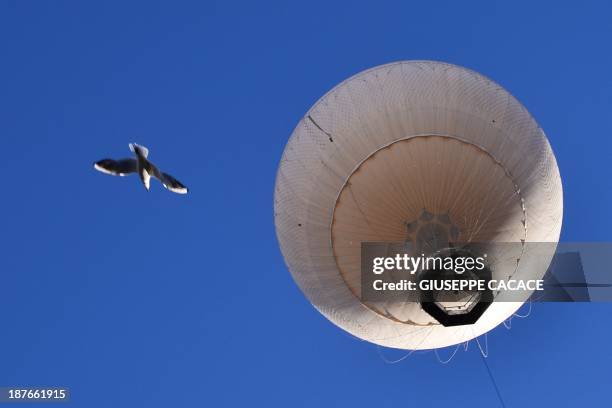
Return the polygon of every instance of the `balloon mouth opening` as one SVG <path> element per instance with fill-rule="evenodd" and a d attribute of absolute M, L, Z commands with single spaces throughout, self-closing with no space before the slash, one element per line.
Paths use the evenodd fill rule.
<path fill-rule="evenodd" d="M 426 287 L 426 290 L 421 290 L 419 294 L 419 302 L 423 310 L 443 326 L 448 327 L 475 324 L 493 302 L 493 292 L 488 288 L 488 283 L 492 278 L 492 273 L 489 265 L 483 264 L 482 269 L 476 269 L 466 270 L 460 267 L 451 268 L 435 267 L 421 271 L 419 275 L 419 287 Z M 435 257 L 447 260 L 483 259 L 487 258 L 477 250 L 466 248 L 456 248 L 452 245 L 436 252 Z M 453 285 L 454 281 L 462 281 L 467 289 L 455 289 Z M 477 290 L 479 281 L 484 282 L 483 289 Z M 474 283 L 474 289 L 470 289 L 470 282 Z M 428 285 L 421 285 L 422 281 L 426 281 Z M 457 262 L 451 263 L 458 266 Z"/>

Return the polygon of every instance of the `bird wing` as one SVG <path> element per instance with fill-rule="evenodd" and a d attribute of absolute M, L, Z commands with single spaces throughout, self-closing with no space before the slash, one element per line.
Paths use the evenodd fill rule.
<path fill-rule="evenodd" d="M 188 188 L 172 176 L 166 173 L 161 172 L 156 166 L 149 162 L 150 166 L 149 173 L 160 181 L 166 189 L 179 194 L 187 194 Z"/>
<path fill-rule="evenodd" d="M 98 161 L 94 163 L 94 168 L 99 171 L 107 174 L 120 176 L 124 176 L 131 173 L 135 173 L 137 170 L 137 159 L 128 158 L 126 159 L 115 160 L 111 159 L 105 159 Z"/>

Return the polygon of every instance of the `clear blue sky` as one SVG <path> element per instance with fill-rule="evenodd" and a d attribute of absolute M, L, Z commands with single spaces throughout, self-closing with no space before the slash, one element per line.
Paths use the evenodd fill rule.
<path fill-rule="evenodd" d="M 0 4 L 0 116 L 2 190 L 0 202 L 0 385 L 65 385 L 73 391 L 71 406 L 88 407 L 289 407 L 497 406 L 495 393 L 473 344 L 447 365 L 439 364 L 432 353 L 416 355 L 394 366 L 383 363 L 375 346 L 350 338 L 313 309 L 290 278 L 276 242 L 272 208 L 275 171 L 287 138 L 302 115 L 322 94 L 347 77 L 372 66 L 403 59 L 439 59 L 472 68 L 498 81 L 524 103 L 547 133 L 559 162 L 565 193 L 564 241 L 611 241 L 612 81 L 612 9 L 608 2 L 430 2 L 200 2 L 80 2 L 4 0 Z M 499 327 L 489 335 L 490 364 L 508 407 L 543 406 L 602 406 L 610 400 L 612 304 L 537 304 L 529 318 L 515 321 L 511 331 Z M 130 155 L 126 144 L 133 141 L 149 146 L 152 160 L 192 188 L 189 196 L 172 195 L 156 183 L 148 194 L 135 178 L 112 178 L 93 171 L 93 160 Z M 381 350 L 390 358 L 402 356 L 401 351 Z"/>

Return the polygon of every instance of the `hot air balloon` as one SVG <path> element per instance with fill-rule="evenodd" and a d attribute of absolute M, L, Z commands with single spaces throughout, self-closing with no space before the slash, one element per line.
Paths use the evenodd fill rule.
<path fill-rule="evenodd" d="M 439 241 L 513 243 L 518 245 L 498 249 L 499 264 L 491 273 L 501 279 L 518 276 L 517 263 L 532 276 L 543 276 L 551 261 L 560 233 L 563 209 L 561 180 L 554 154 L 544 133 L 526 109 L 500 85 L 471 70 L 447 63 L 427 61 L 403 61 L 380 66 L 362 72 L 340 83 L 320 99 L 300 120 L 287 143 L 278 168 L 274 198 L 274 213 L 277 236 L 284 259 L 295 281 L 315 308 L 336 325 L 357 337 L 382 346 L 413 350 L 439 348 L 467 341 L 488 332 L 509 317 L 521 306 L 521 302 L 490 302 L 474 321 L 446 324 L 417 302 L 387 305 L 364 301 L 361 297 L 361 244 L 365 242 L 409 242 L 420 248 Z M 524 249 L 529 242 L 550 243 L 536 254 Z"/>

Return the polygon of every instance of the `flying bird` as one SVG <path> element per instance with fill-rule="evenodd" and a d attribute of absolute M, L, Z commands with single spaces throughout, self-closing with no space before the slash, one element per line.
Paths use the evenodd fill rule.
<path fill-rule="evenodd" d="M 125 176 L 137 172 L 147 191 L 150 187 L 150 178 L 153 177 L 159 180 L 167 190 L 180 194 L 186 194 L 189 189 L 172 176 L 166 173 L 161 172 L 156 166 L 147 159 L 149 151 L 146 147 L 134 143 L 130 143 L 129 148 L 135 154 L 136 158 L 126 158 L 117 160 L 109 159 L 103 159 L 94 163 L 94 168 L 103 173 L 118 176 Z"/>

